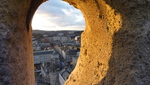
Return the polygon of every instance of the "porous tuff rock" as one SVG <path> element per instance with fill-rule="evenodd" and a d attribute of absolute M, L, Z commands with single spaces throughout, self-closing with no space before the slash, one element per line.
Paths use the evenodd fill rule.
<path fill-rule="evenodd" d="M 0 62 L 0 85 L 34 85 L 34 72 L 32 51 L 31 30 L 27 30 L 26 22 L 26 18 L 28 13 L 28 10 L 30 6 L 31 0 L 0 0 Z"/>
<path fill-rule="evenodd" d="M 86 24 L 86 28 L 82 35 L 81 49 L 81 53 L 76 67 L 67 81 L 64 85 L 148 85 L 150 82 L 150 28 L 150 10 L 149 12 L 150 6 L 150 0 L 131 0 L 133 1 L 125 0 L 65 0 L 77 8 L 81 10 L 85 18 Z M 31 28 L 30 24 L 31 24 L 32 17 L 36 9 L 44 0 L 0 0 L 0 46 L 0 64 L 0 84 L 5 85 L 34 85 L 33 58 L 32 52 L 31 35 Z"/>
<path fill-rule="evenodd" d="M 32 32 L 31 23 L 34 13 L 40 4 L 48 0 L 0 0 L 0 85 L 35 85 L 34 72 L 33 54 L 32 49 Z"/>
<path fill-rule="evenodd" d="M 81 10 L 84 16 L 86 23 L 86 28 L 83 34 L 82 33 L 81 52 L 80 57 L 79 57 L 77 65 L 69 78 L 65 84 L 66 85 L 146 85 L 150 84 L 150 28 L 150 17 L 149 15 L 150 11 L 148 11 L 150 8 L 150 2 L 147 0 L 134 0 L 130 1 L 126 0 L 64 0 L 66 1 L 73 5 L 77 8 Z"/>

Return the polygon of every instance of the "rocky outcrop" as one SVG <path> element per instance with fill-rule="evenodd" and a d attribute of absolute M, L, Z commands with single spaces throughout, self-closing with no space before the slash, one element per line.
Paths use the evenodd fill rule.
<path fill-rule="evenodd" d="M 133 1 L 125 0 L 64 0 L 72 5 L 81 10 L 85 18 L 86 24 L 86 28 L 82 35 L 81 52 L 77 65 L 75 69 L 71 74 L 65 85 L 149 85 L 150 81 L 150 29 L 150 10 L 149 12 L 150 6 L 150 0 L 131 0 Z M 0 62 L 0 85 L 34 85 L 33 58 L 32 52 L 31 35 L 31 26 L 30 26 L 33 14 L 37 8 L 42 2 L 47 0 L 0 0 Z"/>

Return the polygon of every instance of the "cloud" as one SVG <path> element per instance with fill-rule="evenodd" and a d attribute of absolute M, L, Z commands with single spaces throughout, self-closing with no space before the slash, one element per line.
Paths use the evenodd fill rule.
<path fill-rule="evenodd" d="M 37 29 L 38 28 L 39 30 L 39 26 L 41 29 L 42 27 L 46 29 L 46 28 L 49 29 L 55 28 L 60 29 L 62 30 L 63 28 L 66 29 L 70 30 L 74 29 L 75 30 L 77 29 L 84 30 L 85 25 L 84 23 L 84 19 L 82 13 L 77 9 L 67 3 L 60 0 L 50 0 L 46 2 L 41 5 L 36 12 L 36 14 L 34 16 L 32 24 L 33 22 L 33 29 Z"/>

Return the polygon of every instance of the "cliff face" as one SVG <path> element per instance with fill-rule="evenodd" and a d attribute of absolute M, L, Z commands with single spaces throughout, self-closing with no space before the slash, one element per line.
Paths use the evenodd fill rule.
<path fill-rule="evenodd" d="M 86 28 L 82 36 L 81 49 L 81 53 L 77 65 L 75 69 L 72 73 L 65 85 L 148 85 L 150 82 L 150 28 L 150 10 L 149 12 L 150 6 L 150 0 L 134 0 L 130 1 L 126 0 L 64 0 L 72 5 L 81 10 L 84 15 L 86 22 Z M 31 35 L 31 28 L 30 24 L 31 24 L 32 17 L 36 9 L 40 4 L 47 0 L 0 0 L 0 59 L 1 63 L 0 68 L 0 85 L 34 85 L 33 58 L 32 52 Z"/>

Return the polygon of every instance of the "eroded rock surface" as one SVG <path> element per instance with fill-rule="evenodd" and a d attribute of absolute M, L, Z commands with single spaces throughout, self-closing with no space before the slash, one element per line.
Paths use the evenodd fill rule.
<path fill-rule="evenodd" d="M 126 0 L 65 0 L 75 6 L 77 8 L 81 10 L 84 15 L 86 22 L 86 28 L 83 34 L 82 33 L 81 53 L 77 65 L 75 69 L 72 73 L 65 85 L 146 85 L 150 84 L 150 42 L 149 44 L 150 38 L 149 34 L 150 32 L 150 18 L 149 14 L 150 2 L 147 0 L 130 1 Z"/>
<path fill-rule="evenodd" d="M 27 30 L 26 21 L 27 13 L 28 15 L 28 10 L 30 6 L 30 0 L 0 0 L 0 85 L 34 85 L 34 72 L 32 51 L 31 30 Z"/>
<path fill-rule="evenodd" d="M 150 85 L 150 14 L 150 0 L 131 0 L 133 1 L 125 0 L 64 0 L 72 5 L 81 10 L 85 18 L 86 22 L 86 29 L 82 35 L 81 52 L 77 65 L 75 69 L 72 73 L 65 85 Z M 30 24 L 31 24 L 32 17 L 38 5 L 47 0 L 0 0 L 0 85 L 34 85 L 33 58 L 32 54 L 31 33 L 31 28 Z"/>

